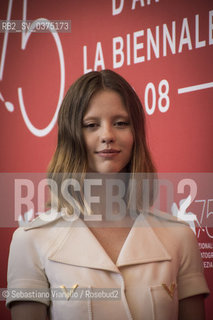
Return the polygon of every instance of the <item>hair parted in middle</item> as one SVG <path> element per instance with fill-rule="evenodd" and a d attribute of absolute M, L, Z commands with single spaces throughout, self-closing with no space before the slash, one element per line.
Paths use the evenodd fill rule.
<path fill-rule="evenodd" d="M 113 90 L 119 94 L 128 113 L 134 141 L 131 160 L 127 167 L 129 172 L 133 175 L 137 173 L 155 173 L 155 168 L 148 148 L 146 136 L 145 123 L 145 114 L 140 100 L 132 87 L 122 76 L 111 70 L 103 70 L 101 71 L 93 71 L 83 75 L 72 84 L 68 90 L 63 100 L 58 116 L 58 141 L 56 150 L 50 163 L 48 169 L 48 176 L 54 179 L 56 175 L 60 174 L 61 178 L 57 180 L 60 185 L 66 177 L 76 174 L 80 174 L 82 179 L 84 178 L 88 168 L 87 159 L 87 154 L 82 132 L 83 118 L 86 112 L 91 99 L 96 93 L 102 90 Z M 59 196 L 59 208 L 63 207 Z"/>

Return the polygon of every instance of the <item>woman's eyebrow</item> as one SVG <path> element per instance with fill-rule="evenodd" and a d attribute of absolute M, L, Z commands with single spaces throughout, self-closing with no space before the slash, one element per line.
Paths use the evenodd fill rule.
<path fill-rule="evenodd" d="M 97 120 L 101 117 L 95 116 L 85 116 L 84 118 L 83 116 L 83 121 L 88 120 Z"/>
<path fill-rule="evenodd" d="M 112 119 L 119 118 L 129 118 L 129 115 L 126 113 L 117 113 L 119 114 L 115 114 L 111 116 Z M 89 115 L 87 116 L 86 116 L 82 119 L 85 120 L 94 120 L 99 119 L 103 116 L 102 115 L 98 116 Z"/>
<path fill-rule="evenodd" d="M 119 114 L 115 115 L 111 118 L 113 119 L 122 118 L 129 119 L 129 115 L 127 114 Z"/>

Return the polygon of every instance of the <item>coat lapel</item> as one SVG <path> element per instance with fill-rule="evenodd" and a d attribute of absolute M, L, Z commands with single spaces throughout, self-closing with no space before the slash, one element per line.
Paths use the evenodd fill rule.
<path fill-rule="evenodd" d="M 148 263 L 160 261 L 171 260 L 171 257 L 155 233 L 145 216 L 145 214 L 140 214 L 137 218 L 123 246 L 118 258 L 116 265 L 119 267 L 127 265 Z"/>
<path fill-rule="evenodd" d="M 106 270 L 116 272 L 120 272 L 116 266 L 112 261 L 98 241 L 86 225 L 80 218 L 72 223 L 72 225 L 61 243 L 54 253 L 49 256 L 48 259 L 54 261 L 67 264 L 84 267 Z"/>
<path fill-rule="evenodd" d="M 130 265 L 148 263 L 160 261 L 167 261 L 171 260 L 171 257 L 156 235 L 149 223 L 144 214 L 140 214 L 137 218 L 120 252 L 116 265 L 112 261 L 101 245 L 83 221 L 79 219 L 73 222 L 68 231 L 65 231 L 65 236 L 57 248 L 48 258 L 50 260 L 62 263 L 78 266 L 90 268 L 106 270 L 114 272 L 120 272 L 118 268 L 126 265 Z M 63 233 L 64 228 L 62 228 Z"/>

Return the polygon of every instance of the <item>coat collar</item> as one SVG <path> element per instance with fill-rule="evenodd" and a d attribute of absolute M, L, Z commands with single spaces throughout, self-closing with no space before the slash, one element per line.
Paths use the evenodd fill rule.
<path fill-rule="evenodd" d="M 152 262 L 171 260 L 171 257 L 159 239 L 150 225 L 144 214 L 140 214 L 134 223 L 122 248 L 118 257 L 116 264 L 115 265 L 94 235 L 81 219 L 78 219 L 73 222 L 71 227 L 67 228 L 66 229 L 64 238 L 56 249 L 48 258 L 50 260 L 62 263 L 78 266 L 90 268 L 106 270 L 116 272 L 120 272 L 118 268 L 122 266 L 147 263 Z"/>
<path fill-rule="evenodd" d="M 127 265 L 140 264 L 160 261 L 171 260 L 171 257 L 157 236 L 147 219 L 145 214 L 140 214 L 137 218 L 123 246 L 119 255 L 116 265 L 119 267 Z"/>

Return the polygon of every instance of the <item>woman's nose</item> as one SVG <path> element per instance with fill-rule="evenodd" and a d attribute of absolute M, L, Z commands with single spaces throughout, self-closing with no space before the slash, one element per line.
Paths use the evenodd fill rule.
<path fill-rule="evenodd" d="M 110 143 L 114 142 L 115 139 L 113 131 L 113 127 L 112 129 L 111 127 L 107 125 L 108 126 L 104 126 L 102 130 L 101 137 L 101 142 L 104 143 Z"/>

